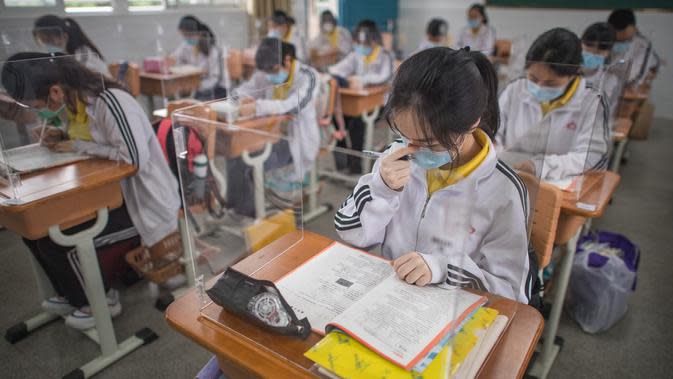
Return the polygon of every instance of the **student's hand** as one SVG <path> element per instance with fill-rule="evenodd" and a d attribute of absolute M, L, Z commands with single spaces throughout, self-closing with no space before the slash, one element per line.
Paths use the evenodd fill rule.
<path fill-rule="evenodd" d="M 173 57 L 167 56 L 165 59 L 167 66 L 172 66 L 176 64 L 176 60 Z"/>
<path fill-rule="evenodd" d="M 527 160 L 523 162 L 515 166 L 514 165 L 515 170 L 531 174 L 531 175 L 535 175 L 536 171 L 536 170 L 535 166 L 533 162 L 529 160 Z"/>
<path fill-rule="evenodd" d="M 54 151 L 63 153 L 68 152 L 74 152 L 76 151 L 74 141 L 72 140 L 67 140 L 56 143 L 53 147 L 49 147 Z"/>
<path fill-rule="evenodd" d="M 254 116 L 256 113 L 256 102 L 253 100 L 249 101 L 247 101 L 240 104 L 239 107 L 239 115 L 242 117 Z"/>
<path fill-rule="evenodd" d="M 406 147 L 394 151 L 382 158 L 379 170 L 383 182 L 391 189 L 397 191 L 401 191 L 404 186 L 408 183 L 411 172 L 411 160 L 401 160 L 405 156 L 414 153 L 417 149 L 410 147 Z"/>
<path fill-rule="evenodd" d="M 43 146 L 52 147 L 59 142 L 63 140 L 65 136 L 62 130 L 55 127 L 47 126 L 44 131 L 42 135 L 42 139 L 41 143 Z M 34 138 L 39 141 L 41 132 L 42 132 L 42 126 L 31 129 L 31 132 Z"/>
<path fill-rule="evenodd" d="M 418 252 L 410 252 L 398 258 L 393 261 L 393 267 L 398 277 L 410 284 L 414 284 L 420 286 L 424 286 L 431 282 L 432 277 L 432 273 L 426 262 Z"/>
<path fill-rule="evenodd" d="M 352 76 L 348 78 L 349 88 L 358 89 L 364 88 L 363 87 L 361 80 L 359 76 Z"/>

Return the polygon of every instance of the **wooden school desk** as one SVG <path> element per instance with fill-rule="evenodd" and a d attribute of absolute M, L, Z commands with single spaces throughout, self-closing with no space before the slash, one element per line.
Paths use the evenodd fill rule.
<path fill-rule="evenodd" d="M 361 117 L 365 125 L 363 148 L 365 150 L 372 150 L 373 146 L 374 123 L 380 112 L 381 106 L 383 106 L 385 95 L 390 89 L 390 85 L 380 85 L 378 86 L 366 87 L 361 89 L 343 88 L 339 89 L 342 111 L 345 116 L 356 117 Z M 363 174 L 370 171 L 372 163 L 371 159 L 363 158 L 362 163 Z"/>
<path fill-rule="evenodd" d="M 213 303 L 204 310 L 210 318 L 218 320 L 220 326 L 200 314 L 198 294 L 193 290 L 169 306 L 165 316 L 170 326 L 216 355 L 223 371 L 228 378 L 315 378 L 316 374 L 311 369 L 314 363 L 302 355 L 322 338 L 314 332 L 305 340 L 280 335 L 265 331 L 242 318 L 223 310 Z M 510 318 L 510 323 L 481 369 L 480 378 L 517 378 L 522 377 L 542 331 L 543 320 L 540 314 L 530 306 L 496 296 L 489 295 L 489 305 Z M 292 246 L 299 238 L 301 231 L 289 233 L 238 263 L 234 268 L 248 275 L 256 271 L 253 277 L 276 280 L 324 249 L 334 241 L 306 230 L 301 241 Z M 266 267 L 259 269 L 272 260 Z"/>
<path fill-rule="evenodd" d="M 629 118 L 617 118 L 613 130 L 613 136 L 612 140 L 615 145 L 612 155 L 609 170 L 618 173 L 620 168 L 622 159 L 629 140 L 628 136 L 633 125 L 633 121 Z"/>
<path fill-rule="evenodd" d="M 537 356 L 528 374 L 541 379 L 546 378 L 550 371 L 556 357 L 560 351 L 560 344 L 557 344 L 557 333 L 576 250 L 577 243 L 585 224 L 589 225 L 591 219 L 601 217 L 620 181 L 620 176 L 616 173 L 607 171 L 584 174 L 580 193 L 564 192 L 555 244 L 565 246 L 565 251 L 557 268 L 551 311 L 545 327 L 541 354 Z"/>
<path fill-rule="evenodd" d="M 180 74 L 168 74 L 140 72 L 140 93 L 147 96 L 151 113 L 154 109 L 154 96 L 159 96 L 163 98 L 174 97 L 179 97 L 184 93 L 194 93 L 200 88 L 201 78 L 204 73 L 203 71 L 195 71 L 190 73 Z"/>
<path fill-rule="evenodd" d="M 151 342 L 156 336 L 150 329 L 144 329 L 122 342 L 117 343 L 107 303 L 98 261 L 93 242 L 94 237 L 102 231 L 107 223 L 108 209 L 118 208 L 123 202 L 120 181 L 136 173 L 136 168 L 129 164 L 100 159 L 90 159 L 23 175 L 18 190 L 18 196 L 12 196 L 11 188 L 0 183 L 0 224 L 23 237 L 34 239 L 48 236 L 61 246 L 72 246 L 76 248 L 85 284 L 85 290 L 95 318 L 96 328 L 83 332 L 100 345 L 101 355 L 68 374 L 78 378 L 90 377 L 144 344 Z M 5 338 L 13 344 L 26 336 L 30 332 L 58 317 L 44 312 L 7 330 Z M 51 286 L 43 271 L 30 256 L 37 279 L 40 301 L 50 296 Z M 96 223 L 91 228 L 72 235 L 63 235 L 60 231 L 97 217 Z M 13 197 L 21 201 L 8 200 Z"/>
<path fill-rule="evenodd" d="M 332 49 L 328 51 L 320 51 L 315 49 L 311 49 L 310 54 L 310 61 L 311 65 L 320 71 L 324 71 L 328 66 L 333 65 L 338 62 L 339 51 L 336 49 Z"/>

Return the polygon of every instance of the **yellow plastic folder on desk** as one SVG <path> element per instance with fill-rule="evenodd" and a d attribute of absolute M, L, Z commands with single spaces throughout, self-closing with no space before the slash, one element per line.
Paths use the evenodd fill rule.
<path fill-rule="evenodd" d="M 465 324 L 448 345 L 444 347 L 423 372 L 406 371 L 370 350 L 348 335 L 335 331 L 329 333 L 308 351 L 304 355 L 322 367 L 345 379 L 356 378 L 371 379 L 429 379 L 444 378 L 447 371 L 447 354 L 449 354 L 449 346 L 452 346 L 451 367 L 449 372 L 453 375 L 475 345 L 478 339 L 475 330 L 488 328 L 498 314 L 497 310 L 481 307 Z"/>

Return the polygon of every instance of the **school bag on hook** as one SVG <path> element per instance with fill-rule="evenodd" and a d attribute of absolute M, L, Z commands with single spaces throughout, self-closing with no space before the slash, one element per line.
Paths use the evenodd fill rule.
<path fill-rule="evenodd" d="M 220 218 L 225 214 L 226 202 L 214 177 L 205 150 L 206 143 L 200 134 L 189 126 L 173 129 L 171 118 L 162 120 L 154 125 L 155 131 L 161 147 L 172 171 L 177 179 L 181 173 L 183 182 L 190 183 L 186 189 L 181 188 L 181 192 L 185 190 L 184 197 L 187 204 L 183 204 L 184 208 L 197 204 L 204 204 L 209 213 L 216 218 Z M 178 159 L 175 153 L 175 133 L 182 133 L 180 140 L 184 142 L 187 153 L 184 159 Z M 180 164 L 180 172 L 177 171 Z"/>
<path fill-rule="evenodd" d="M 639 248 L 624 236 L 616 233 L 599 231 L 585 236 L 578 241 L 577 252 L 573 262 L 572 274 L 568 291 L 567 310 L 584 331 L 588 333 L 596 333 L 606 331 L 621 319 L 627 313 L 629 295 L 635 290 L 640 254 Z"/>

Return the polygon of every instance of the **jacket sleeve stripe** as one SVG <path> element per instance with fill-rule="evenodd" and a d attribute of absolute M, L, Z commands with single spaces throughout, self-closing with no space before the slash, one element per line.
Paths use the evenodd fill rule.
<path fill-rule="evenodd" d="M 481 280 L 473 274 L 469 272 L 458 267 L 454 266 L 450 264 L 447 264 L 447 270 L 448 268 L 447 274 L 449 274 L 458 275 L 458 277 L 462 277 L 466 280 L 473 281 L 476 286 L 475 289 L 480 289 L 485 291 L 486 289 Z"/>
<path fill-rule="evenodd" d="M 297 113 L 303 109 L 312 99 L 314 90 L 315 90 L 316 80 L 314 73 L 310 70 L 305 68 L 300 68 L 300 72 L 308 76 L 309 78 L 309 85 L 307 93 L 304 96 L 299 102 L 298 107 L 291 109 L 288 113 Z"/>
<path fill-rule="evenodd" d="M 108 90 L 105 92 L 111 101 L 112 105 L 116 108 L 122 122 L 121 125 L 125 127 L 128 134 L 129 140 L 137 161 L 138 153 L 137 147 L 135 141 L 135 140 L 131 131 L 130 125 L 127 118 L 125 113 L 118 100 L 114 93 Z"/>
<path fill-rule="evenodd" d="M 526 224 L 528 224 L 528 218 L 529 214 L 528 205 L 528 195 L 527 190 L 523 182 L 514 171 L 501 161 L 499 160 L 496 166 L 499 171 L 501 172 L 513 183 L 519 194 L 523 209 L 525 218 Z"/>
<path fill-rule="evenodd" d="M 132 164 L 138 166 L 139 164 L 137 159 L 138 155 L 136 145 L 125 115 L 115 97 L 108 91 L 104 91 L 99 95 L 108 108 L 115 120 L 131 157 Z"/>

